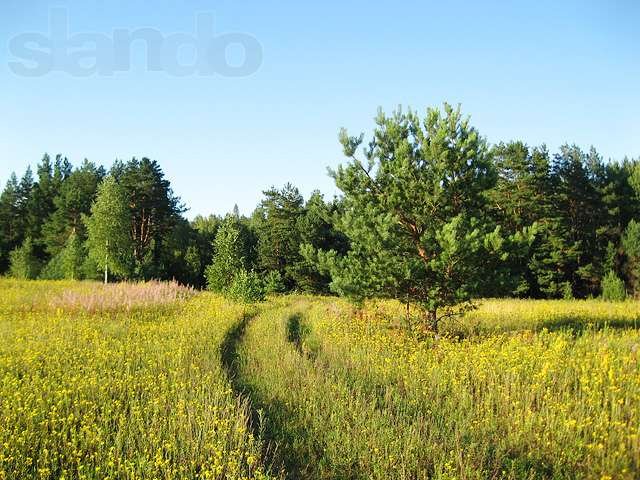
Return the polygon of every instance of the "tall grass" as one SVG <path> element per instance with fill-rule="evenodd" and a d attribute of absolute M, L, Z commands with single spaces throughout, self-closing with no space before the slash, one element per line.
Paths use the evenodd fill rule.
<path fill-rule="evenodd" d="M 163 308 L 167 300 L 179 297 L 174 286 L 128 285 L 104 289 L 98 285 L 64 284 L 62 296 L 56 283 L 0 283 L 4 309 L 0 314 L 0 479 L 56 478 L 76 479 L 267 478 L 261 463 L 262 444 L 248 428 L 249 410 L 245 402 L 235 396 L 220 360 L 220 348 L 227 331 L 243 319 L 243 309 L 206 293 L 180 302 L 174 309 Z M 11 310 L 11 301 L 22 301 L 29 296 L 34 299 L 32 310 Z M 108 301 L 93 300 L 107 294 L 112 295 Z"/>
<path fill-rule="evenodd" d="M 50 298 L 49 306 L 55 309 L 60 308 L 64 310 L 83 310 L 89 312 L 96 312 L 114 310 L 127 312 L 137 309 L 145 309 L 150 307 L 169 306 L 175 306 L 176 302 L 185 300 L 195 295 L 195 291 L 189 287 L 182 286 L 175 282 L 163 282 L 153 281 L 144 283 L 90 284 L 89 288 L 77 289 L 68 289 Z"/>
<path fill-rule="evenodd" d="M 292 478 L 442 478 L 636 478 L 640 472 L 640 333 L 632 328 L 639 304 L 631 303 L 613 313 L 600 302 L 567 303 L 489 302 L 471 320 L 481 323 L 480 333 L 461 341 L 446 338 L 419 343 L 397 327 L 396 305 L 371 305 L 360 313 L 338 300 L 302 298 L 292 303 L 281 300 L 251 322 L 240 350 L 244 359 L 242 373 L 249 395 L 264 411 L 268 429 Z M 524 313 L 520 330 L 516 311 Z M 622 324 L 607 324 L 613 318 L 621 319 Z M 571 323 L 560 321 L 569 315 Z"/>
<path fill-rule="evenodd" d="M 393 302 L 373 302 L 358 310 L 339 299 L 295 296 L 276 298 L 251 310 L 214 296 L 162 283 L 103 286 L 94 283 L 1 281 L 0 286 L 0 480 L 24 478 L 69 479 L 277 478 L 303 479 L 521 479 L 564 478 L 635 479 L 640 475 L 640 303 L 611 304 L 598 301 L 486 301 L 462 322 L 444 323 L 442 336 L 419 341 L 406 330 L 403 306 Z"/>

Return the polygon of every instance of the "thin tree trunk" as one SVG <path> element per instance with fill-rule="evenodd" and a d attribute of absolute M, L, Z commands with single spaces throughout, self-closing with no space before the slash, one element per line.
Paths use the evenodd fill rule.
<path fill-rule="evenodd" d="M 106 244 L 105 261 L 104 280 L 104 282 L 105 286 L 108 282 L 108 257 L 109 259 L 108 253 L 108 249 L 109 243 L 107 239 Z"/>
<path fill-rule="evenodd" d="M 437 309 L 433 309 L 428 311 L 427 316 L 430 329 L 432 329 L 436 334 L 438 331 L 438 324 Z"/>
<path fill-rule="evenodd" d="M 410 302 L 408 297 L 407 296 L 406 305 L 406 327 L 408 331 L 412 336 L 413 334 L 413 330 L 411 322 L 410 313 Z"/>

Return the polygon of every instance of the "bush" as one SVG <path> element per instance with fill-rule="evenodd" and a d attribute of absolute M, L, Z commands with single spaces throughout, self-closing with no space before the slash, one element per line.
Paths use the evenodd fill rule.
<path fill-rule="evenodd" d="M 265 293 L 269 294 L 276 293 L 282 293 L 286 291 L 286 287 L 284 283 L 281 275 L 279 271 L 275 270 L 271 270 L 266 274 L 264 282 L 264 287 Z"/>
<path fill-rule="evenodd" d="M 229 298 L 242 303 L 250 303 L 263 301 L 265 297 L 265 291 L 260 277 L 253 271 L 246 272 L 245 268 L 237 271 L 231 284 L 224 293 Z"/>
<path fill-rule="evenodd" d="M 627 297 L 625 285 L 623 280 L 619 278 L 612 269 L 602 280 L 602 299 L 609 301 L 624 301 Z"/>
<path fill-rule="evenodd" d="M 88 258 L 86 250 L 78 236 L 73 232 L 69 237 L 64 248 L 59 253 L 52 257 L 42 270 L 38 278 L 45 280 L 60 280 L 64 279 L 77 280 L 82 280 L 86 278 L 85 272 L 83 266 Z M 94 272 L 93 276 L 88 277 L 93 279 L 96 276 Z"/>

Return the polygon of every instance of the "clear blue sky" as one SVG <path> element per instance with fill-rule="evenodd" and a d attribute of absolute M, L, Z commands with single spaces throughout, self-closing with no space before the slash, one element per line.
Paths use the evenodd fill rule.
<path fill-rule="evenodd" d="M 547 143 L 552 149 L 565 142 L 595 147 L 607 158 L 640 157 L 640 3 L 636 0 L 528 1 L 439 1 L 351 2 L 177 1 L 45 1 L 3 0 L 0 6 L 0 86 L 2 93 L 0 124 L 0 181 L 3 185 L 11 171 L 22 173 L 28 164 L 35 165 L 44 152 L 65 154 L 74 164 L 85 158 L 110 166 L 114 159 L 147 156 L 159 160 L 178 195 L 192 208 L 188 215 L 228 212 L 236 202 L 246 214 L 257 204 L 263 189 L 291 181 L 306 195 L 316 187 L 330 195 L 335 191 L 325 169 L 343 161 L 336 134 L 342 125 L 354 133 L 370 130 L 377 107 L 390 110 L 401 104 L 421 111 L 444 101 L 460 104 L 489 142 L 519 138 L 531 144 Z M 196 14 L 209 11 L 215 18 L 215 32 L 245 32 L 258 39 L 264 52 L 260 69 L 248 78 L 176 76 L 145 70 L 143 44 L 134 44 L 132 70 L 109 76 L 74 77 L 60 71 L 34 78 L 19 77 L 9 70 L 9 39 L 25 32 L 47 32 L 50 7 L 66 7 L 71 31 L 111 34 L 116 27 L 131 30 L 149 26 L 167 35 L 176 32 L 195 33 Z"/>

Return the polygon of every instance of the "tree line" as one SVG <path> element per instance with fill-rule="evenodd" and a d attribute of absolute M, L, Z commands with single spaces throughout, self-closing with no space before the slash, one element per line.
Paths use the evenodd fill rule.
<path fill-rule="evenodd" d="M 158 162 L 146 158 L 115 162 L 109 170 L 86 160 L 75 168 L 64 156 L 44 156 L 34 172 L 29 168 L 21 178 L 11 175 L 0 197 L 0 272 L 22 278 L 101 278 L 106 263 L 116 279 L 175 279 L 183 283 L 237 294 L 296 291 L 343 294 L 357 300 L 373 296 L 392 297 L 422 306 L 431 324 L 461 308 L 476 296 L 511 296 L 541 298 L 584 298 L 603 294 L 619 298 L 640 292 L 640 159 L 606 160 L 593 148 L 586 151 L 568 143 L 552 154 L 545 146 L 530 146 L 518 140 L 490 145 L 457 109 L 445 104 L 443 109 L 429 109 L 423 118 L 415 112 L 379 113 L 371 140 L 362 148 L 364 138 L 341 131 L 340 138 L 347 161 L 331 174 L 343 195 L 327 201 L 317 190 L 306 200 L 292 184 L 264 191 L 262 200 L 250 216 L 241 216 L 237 210 L 226 215 L 184 219 L 185 207 L 173 191 Z"/>

